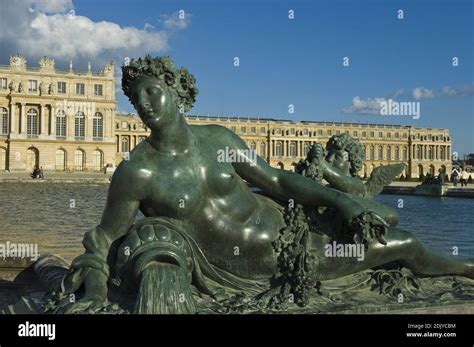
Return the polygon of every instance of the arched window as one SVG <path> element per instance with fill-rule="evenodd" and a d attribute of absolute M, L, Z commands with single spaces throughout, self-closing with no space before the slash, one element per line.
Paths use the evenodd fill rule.
<path fill-rule="evenodd" d="M 62 149 L 58 149 L 56 150 L 55 165 L 55 169 L 58 171 L 64 171 L 66 168 L 66 152 Z"/>
<path fill-rule="evenodd" d="M 430 146 L 428 146 L 428 159 L 432 160 L 433 158 L 432 147 Z"/>
<path fill-rule="evenodd" d="M 265 157 L 266 146 L 265 142 L 261 142 L 260 145 L 260 156 Z"/>
<path fill-rule="evenodd" d="M 93 121 L 93 139 L 96 140 L 102 140 L 103 136 L 103 117 L 101 113 L 97 112 L 94 114 Z"/>
<path fill-rule="evenodd" d="M 408 150 L 407 146 L 404 146 L 403 151 L 403 160 L 408 160 Z"/>
<path fill-rule="evenodd" d="M 370 160 L 375 160 L 375 148 L 372 144 L 370 147 Z"/>
<path fill-rule="evenodd" d="M 7 135 L 8 133 L 8 112 L 6 108 L 1 107 L 0 110 L 0 135 Z"/>
<path fill-rule="evenodd" d="M 302 156 L 306 157 L 310 149 L 310 143 L 306 141 L 303 144 L 303 151 Z"/>
<path fill-rule="evenodd" d="M 66 117 L 66 113 L 62 110 L 61 110 L 57 112 L 56 119 L 56 137 L 66 137 L 67 121 Z"/>
<path fill-rule="evenodd" d="M 256 144 L 253 140 L 250 145 L 250 149 L 254 150 L 255 152 L 256 148 Z"/>
<path fill-rule="evenodd" d="M 99 150 L 94 150 L 93 153 L 93 169 L 97 171 L 98 171 L 102 170 L 103 166 L 103 155 L 101 151 Z"/>
<path fill-rule="evenodd" d="M 416 149 L 416 159 L 422 159 L 421 154 L 421 146 L 417 146 Z"/>
<path fill-rule="evenodd" d="M 383 158 L 383 148 L 380 144 L 378 147 L 378 160 L 382 160 Z"/>
<path fill-rule="evenodd" d="M 400 160 L 400 150 L 399 146 L 396 146 L 395 149 L 395 160 Z"/>
<path fill-rule="evenodd" d="M 276 151 L 275 155 L 279 157 L 281 157 L 283 154 L 282 147 L 282 143 L 283 142 L 280 141 L 276 142 Z"/>
<path fill-rule="evenodd" d="M 75 115 L 75 138 L 78 139 L 83 139 L 85 136 L 85 116 L 83 112 L 77 112 Z"/>
<path fill-rule="evenodd" d="M 84 153 L 82 150 L 78 149 L 74 151 L 74 169 L 77 171 L 82 171 L 84 168 Z"/>
<path fill-rule="evenodd" d="M 292 157 L 296 157 L 296 142 L 292 141 L 290 143 L 289 153 L 290 151 L 290 156 Z"/>
<path fill-rule="evenodd" d="M 27 115 L 27 136 L 31 138 L 37 137 L 38 135 L 38 111 L 32 108 L 28 110 Z"/>
<path fill-rule="evenodd" d="M 121 141 L 121 152 L 125 153 L 128 152 L 129 152 L 129 141 L 127 137 L 123 137 Z"/>

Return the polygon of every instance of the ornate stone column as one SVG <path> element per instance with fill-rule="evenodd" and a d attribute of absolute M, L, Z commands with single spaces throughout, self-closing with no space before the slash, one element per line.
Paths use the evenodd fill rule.
<path fill-rule="evenodd" d="M 20 103 L 20 125 L 21 123 L 20 130 L 20 134 L 24 135 L 26 132 L 26 121 L 25 110 L 26 104 L 24 103 Z"/>
<path fill-rule="evenodd" d="M 56 110 L 52 103 L 50 106 L 50 125 L 49 134 L 54 137 L 56 136 Z"/>
<path fill-rule="evenodd" d="M 10 132 L 11 134 L 15 134 L 17 133 L 16 124 L 16 116 L 15 112 L 16 104 L 17 103 L 13 102 L 10 105 Z"/>
<path fill-rule="evenodd" d="M 40 134 L 41 136 L 46 135 L 46 125 L 45 108 L 45 104 L 41 103 L 40 106 L 41 119 L 40 124 Z"/>

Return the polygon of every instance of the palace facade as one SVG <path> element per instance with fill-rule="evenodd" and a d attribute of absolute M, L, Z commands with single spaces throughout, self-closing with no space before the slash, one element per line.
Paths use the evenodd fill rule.
<path fill-rule="evenodd" d="M 114 67 L 112 61 L 99 72 L 92 72 L 90 63 L 86 72 L 74 71 L 71 62 L 68 70 L 57 70 L 53 59 L 44 56 L 39 62 L 39 67 L 27 67 L 25 56 L 19 55 L 11 56 L 9 65 L 0 65 L 0 171 L 31 171 L 36 165 L 47 171 L 102 171 L 107 165 L 116 165 L 141 141 L 148 136 L 149 132 L 137 116 L 116 114 Z M 289 170 L 293 170 L 298 161 L 304 157 L 312 144 L 319 143 L 324 147 L 331 136 L 346 133 L 360 141 L 365 149 L 366 161 L 359 175 L 368 177 L 377 166 L 400 162 L 407 163 L 407 170 L 402 175 L 415 178 L 428 173 L 436 174 L 439 168 L 444 167 L 448 173 L 451 169 L 451 138 L 448 129 L 419 128 L 397 125 L 278 120 L 265 118 L 216 117 L 186 116 L 188 123 L 194 125 L 217 124 L 232 130 L 273 167 Z"/>
<path fill-rule="evenodd" d="M 437 174 L 439 168 L 444 167 L 448 173 L 451 169 L 451 138 L 448 129 L 416 128 L 410 126 L 375 124 L 301 121 L 278 120 L 266 118 L 210 117 L 186 116 L 187 122 L 194 125 L 217 124 L 228 128 L 237 134 L 245 141 L 249 148 L 253 149 L 272 166 L 293 171 L 298 161 L 305 156 L 312 144 L 319 143 L 325 148 L 326 143 L 331 136 L 345 133 L 359 140 L 365 149 L 365 164 L 359 175 L 368 177 L 376 167 L 393 163 L 402 162 L 407 163 L 407 169 L 402 175 L 417 178 L 428 173 Z M 148 131 L 137 116 L 117 114 L 115 132 L 117 147 L 117 163 L 142 140 L 148 135 Z"/>
<path fill-rule="evenodd" d="M 53 59 L 44 56 L 39 62 L 39 67 L 28 67 L 25 57 L 20 54 L 10 57 L 10 65 L 0 67 L 0 169 L 12 171 L 30 171 L 36 166 L 40 166 L 46 171 L 102 170 L 107 163 L 113 164 L 115 160 L 114 121 L 115 108 L 114 63 L 107 64 L 101 72 L 92 73 L 90 64 L 87 72 L 74 71 L 71 62 L 68 70 L 57 70 Z"/>

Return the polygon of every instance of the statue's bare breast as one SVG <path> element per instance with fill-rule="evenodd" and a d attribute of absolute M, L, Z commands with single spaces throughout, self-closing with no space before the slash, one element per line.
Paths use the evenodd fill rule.
<path fill-rule="evenodd" d="M 259 272 L 264 276 L 274 272 L 276 264 L 272 243 L 278 236 L 279 231 L 284 225 L 281 206 L 269 198 L 253 193 L 234 169 L 231 163 L 221 163 L 216 160 L 216 149 L 204 149 L 194 148 L 201 153 L 198 162 L 192 154 L 179 157 L 167 157 L 155 155 L 142 170 L 150 172 L 147 189 L 148 197 L 140 202 L 140 208 L 145 216 L 161 216 L 179 220 L 185 225 L 187 231 L 196 241 L 210 262 L 238 275 L 244 276 L 251 274 L 258 277 Z"/>

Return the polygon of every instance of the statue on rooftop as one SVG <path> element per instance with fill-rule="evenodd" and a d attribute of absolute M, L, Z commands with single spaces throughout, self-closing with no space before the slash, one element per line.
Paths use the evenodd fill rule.
<path fill-rule="evenodd" d="M 395 210 L 372 199 L 387 184 L 404 170 L 403 164 L 378 168 L 366 184 L 356 176 L 363 163 L 363 151 L 357 141 L 345 135 L 331 137 L 325 150 L 320 146 L 314 146 L 298 168 L 301 174 L 273 168 L 258 156 L 252 161 L 251 151 L 240 137 L 225 127 L 214 125 L 188 125 L 183 114 L 191 109 L 198 94 L 195 77 L 184 68 L 178 69 L 169 57 L 144 57 L 123 66 L 122 88 L 151 134 L 131 151 L 128 160 L 122 161 L 115 172 L 109 189 L 106 206 L 99 225 L 85 234 L 83 242 L 86 252 L 74 260 L 62 284 L 60 302 L 53 311 L 57 313 L 101 312 L 112 301 L 134 313 L 189 313 L 200 312 L 227 291 L 237 295 L 225 305 L 235 307 L 244 293 L 262 311 L 283 306 L 288 297 L 292 297 L 296 305 L 305 306 L 309 301 L 309 293 L 324 291 L 321 281 L 332 280 L 397 261 L 418 277 L 456 275 L 474 278 L 474 262 L 443 257 L 429 250 L 410 233 L 397 227 L 398 216 Z M 358 249 L 358 257 L 342 252 L 328 252 L 328 245 L 341 245 L 343 250 Z M 225 150 L 236 155 L 218 161 L 218 152 Z M 74 303 L 65 299 L 71 294 L 78 296 Z M 138 210 L 143 213 L 145 219 L 135 220 Z M 205 296 L 213 299 L 202 305 Z M 323 177 L 330 186 L 320 183 Z"/>

